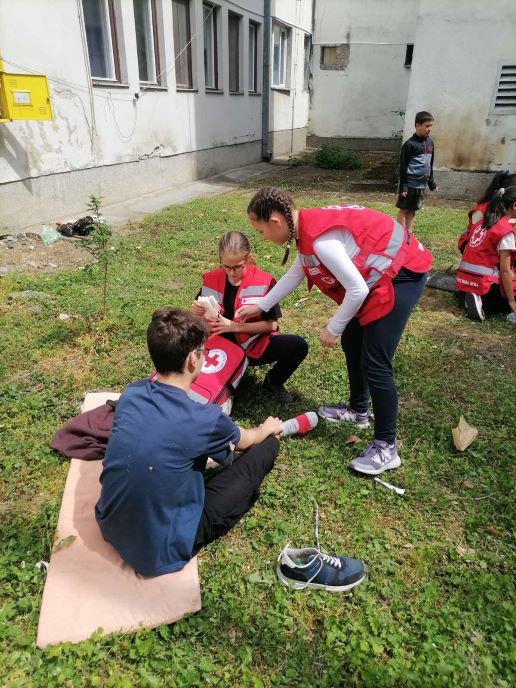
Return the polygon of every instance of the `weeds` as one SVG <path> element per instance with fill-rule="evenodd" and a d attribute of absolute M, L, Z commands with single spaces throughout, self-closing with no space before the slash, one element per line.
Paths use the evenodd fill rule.
<path fill-rule="evenodd" d="M 97 261 L 101 271 L 102 297 L 102 318 L 106 319 L 107 309 L 108 277 L 109 266 L 112 256 L 112 252 L 108 247 L 112 233 L 109 226 L 102 217 L 101 212 L 101 207 L 102 199 L 91 194 L 86 208 L 92 213 L 93 222 L 84 229 L 91 230 L 88 236 L 80 240 L 79 244 L 88 250 L 94 257 Z M 86 268 L 91 270 L 91 265 Z"/>
<path fill-rule="evenodd" d="M 315 162 L 320 168 L 335 170 L 352 170 L 359 169 L 362 165 L 358 155 L 355 151 L 342 149 L 338 144 L 332 143 L 323 143 L 315 154 Z"/>

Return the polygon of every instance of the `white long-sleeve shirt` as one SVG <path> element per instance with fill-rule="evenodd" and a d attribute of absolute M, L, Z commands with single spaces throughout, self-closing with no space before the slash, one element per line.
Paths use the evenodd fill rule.
<path fill-rule="evenodd" d="M 327 328 L 332 335 L 337 336 L 341 334 L 349 322 L 360 308 L 368 294 L 369 290 L 365 281 L 351 259 L 358 253 L 359 249 L 351 233 L 346 228 L 335 228 L 317 237 L 314 242 L 314 251 L 319 260 L 333 275 L 345 289 L 344 299 L 328 323 Z M 265 297 L 256 300 L 256 304 L 264 311 L 268 311 L 276 304 L 293 291 L 304 281 L 305 274 L 298 254 L 293 264 L 275 286 Z"/>

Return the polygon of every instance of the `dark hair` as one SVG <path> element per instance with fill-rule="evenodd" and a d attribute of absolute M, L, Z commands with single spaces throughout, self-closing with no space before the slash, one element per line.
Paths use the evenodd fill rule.
<path fill-rule="evenodd" d="M 273 211 L 279 212 L 285 217 L 289 229 L 287 242 L 287 246 L 282 263 L 283 266 L 287 261 L 291 245 L 295 238 L 295 229 L 292 211 L 295 206 L 291 197 L 285 192 L 280 189 L 273 187 L 264 187 L 255 193 L 248 206 L 247 213 L 254 216 L 256 220 L 268 222 Z"/>
<path fill-rule="evenodd" d="M 506 188 L 511 186 L 516 185 L 516 175 L 511 175 L 509 171 L 505 170 L 497 173 L 495 175 L 481 197 L 477 201 L 478 204 L 483 203 L 488 203 L 491 199 L 495 191 L 499 190 L 502 187 Z"/>
<path fill-rule="evenodd" d="M 147 331 L 147 344 L 150 355 L 157 372 L 163 374 L 183 372 L 184 367 L 187 356 L 196 348 L 202 346 L 209 334 L 209 326 L 205 319 L 185 310 L 169 307 L 163 307 L 154 312 Z"/>
<path fill-rule="evenodd" d="M 501 188 L 494 192 L 492 198 L 489 203 L 484 216 L 483 227 L 489 229 L 497 222 L 506 215 L 507 211 L 516 203 L 516 185 L 505 188 Z"/>
<path fill-rule="evenodd" d="M 435 121 L 433 116 L 430 112 L 426 111 L 420 111 L 416 113 L 415 120 L 415 125 L 420 124 L 431 121 Z"/>

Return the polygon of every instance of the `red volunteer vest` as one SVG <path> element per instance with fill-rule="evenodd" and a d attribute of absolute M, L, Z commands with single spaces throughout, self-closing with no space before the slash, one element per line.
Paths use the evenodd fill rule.
<path fill-rule="evenodd" d="M 299 239 L 298 244 L 298 251 L 304 271 L 307 277 L 309 289 L 314 285 L 340 305 L 344 297 L 345 290 L 335 277 L 319 260 L 315 254 L 313 245 L 316 238 L 325 232 L 338 228 L 346 229 L 352 234 L 359 250 L 352 260 L 367 284 L 370 292 L 356 315 L 361 325 L 365 325 L 388 314 L 394 306 L 394 292 L 392 280 L 403 266 L 416 273 L 424 273 L 431 267 L 432 257 L 430 253 L 420 242 L 389 216 L 357 205 L 339 205 L 299 211 L 298 222 Z"/>
<path fill-rule="evenodd" d="M 255 303 L 257 299 L 266 295 L 274 278 L 269 274 L 252 265 L 247 265 L 244 276 L 236 294 L 234 307 L 235 313 L 241 306 Z M 202 296 L 213 296 L 220 305 L 223 314 L 223 300 L 226 281 L 226 272 L 221 268 L 202 274 L 203 284 L 201 291 Z M 270 340 L 270 334 L 259 334 L 233 333 L 237 341 L 248 357 L 256 359 L 261 357 Z M 258 317 L 253 320 L 258 321 L 262 319 Z"/>
<path fill-rule="evenodd" d="M 464 245 L 467 241 L 471 233 L 481 226 L 483 222 L 485 213 L 488 203 L 478 204 L 468 213 L 468 224 L 466 228 L 459 237 L 457 245 L 460 252 L 464 250 Z"/>
<path fill-rule="evenodd" d="M 488 230 L 480 222 L 469 235 L 456 276 L 456 288 L 460 291 L 483 295 L 488 292 L 492 284 L 499 284 L 501 293 L 506 296 L 500 281 L 499 264 L 499 256 L 497 250 L 498 243 L 506 235 L 514 231 L 513 225 L 510 224 L 507 218 L 503 217 Z M 516 293 L 516 276 L 513 268 L 513 293 Z"/>

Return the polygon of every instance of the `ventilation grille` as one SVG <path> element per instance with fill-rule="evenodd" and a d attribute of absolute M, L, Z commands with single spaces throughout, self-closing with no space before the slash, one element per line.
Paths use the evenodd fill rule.
<path fill-rule="evenodd" d="M 501 113 L 508 111 L 516 111 L 516 63 L 506 64 L 501 65 L 493 107 L 494 111 Z"/>

